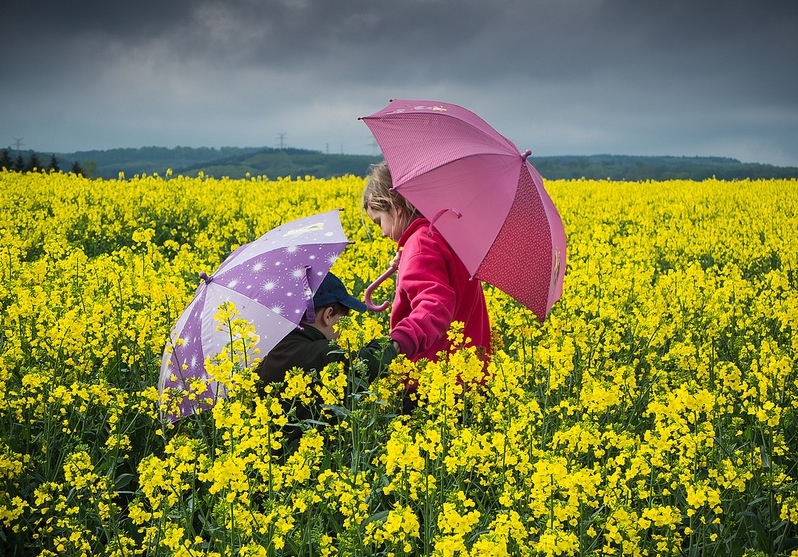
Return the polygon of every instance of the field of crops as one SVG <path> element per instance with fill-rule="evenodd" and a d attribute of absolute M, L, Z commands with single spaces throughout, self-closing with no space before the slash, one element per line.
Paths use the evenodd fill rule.
<path fill-rule="evenodd" d="M 256 395 L 250 355 L 238 354 L 219 365 L 219 373 L 233 373 L 230 396 L 211 410 L 167 426 L 160 419 L 156 382 L 168 331 L 193 294 L 201 271 L 211 273 L 234 248 L 291 219 L 340 207 L 344 229 L 352 242 L 332 268 L 357 295 L 388 266 L 394 247 L 359 210 L 363 178 L 219 180 L 173 176 L 91 181 L 74 175 L 0 172 L 0 377 L 5 390 L 0 405 L 0 555 L 240 556 L 790 555 L 798 552 L 798 181 L 668 182 L 551 181 L 546 185 L 563 218 L 568 239 L 568 260 L 563 295 L 544 324 L 501 292 L 485 285 L 495 342 L 488 385 L 469 385 L 483 365 L 473 353 L 462 349 L 441 362 L 419 366 L 401 360 L 366 390 L 352 391 L 342 368 L 332 367 L 315 376 L 296 375 L 261 398 Z M 352 352 L 387 330 L 387 313 L 354 316 L 342 325 L 341 347 Z M 401 415 L 401 375 L 409 373 L 419 381 L 419 405 L 412 415 Z M 299 404 L 315 409 L 296 446 L 285 434 Z M 391 298 L 391 280 L 374 297 Z M 219 325 L 239 326 L 229 314 Z"/>

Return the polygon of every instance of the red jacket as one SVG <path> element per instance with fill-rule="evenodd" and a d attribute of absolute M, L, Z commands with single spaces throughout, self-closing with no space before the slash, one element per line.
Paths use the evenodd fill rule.
<path fill-rule="evenodd" d="M 463 336 L 472 339 L 470 344 L 485 348 L 485 355 L 490 351 L 490 324 L 481 281 L 471 278 L 460 258 L 456 256 L 439 232 L 432 227 L 426 218 L 418 218 L 410 225 L 398 241 L 398 247 L 402 250 L 399 264 L 395 295 L 390 316 L 390 337 L 399 344 L 401 352 L 413 361 L 424 358 L 436 361 L 438 351 L 450 349 L 447 333 L 453 320 L 464 322 Z"/>

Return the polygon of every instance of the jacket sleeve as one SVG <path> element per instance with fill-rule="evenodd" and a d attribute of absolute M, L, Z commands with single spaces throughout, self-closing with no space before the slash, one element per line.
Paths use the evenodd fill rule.
<path fill-rule="evenodd" d="M 357 357 L 364 361 L 367 367 L 368 373 L 368 380 L 373 381 L 385 372 L 392 360 L 397 357 L 397 353 L 390 339 L 374 339 L 358 351 Z"/>
<path fill-rule="evenodd" d="M 449 273 L 451 255 L 423 234 L 419 248 L 412 253 L 405 251 L 401 261 L 396 295 L 405 297 L 410 309 L 409 313 L 392 327 L 390 337 L 400 345 L 400 352 L 411 358 L 418 353 L 427 351 L 446 335 L 452 321 L 456 304 L 456 293 L 451 284 Z"/>
<path fill-rule="evenodd" d="M 308 371 L 315 369 L 319 371 L 331 362 L 344 360 L 344 356 L 338 352 L 337 346 L 333 345 L 326 339 L 315 340 L 310 342 L 301 340 L 294 335 L 285 339 L 262 360 L 258 369 L 259 377 L 264 385 L 274 382 L 280 382 L 285 380 L 286 371 L 294 367 L 298 367 Z"/>

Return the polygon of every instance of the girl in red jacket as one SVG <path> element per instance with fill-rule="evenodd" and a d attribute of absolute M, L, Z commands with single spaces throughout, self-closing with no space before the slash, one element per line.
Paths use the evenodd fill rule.
<path fill-rule="evenodd" d="M 388 166 L 383 162 L 372 167 L 363 196 L 363 207 L 368 215 L 381 229 L 383 235 L 397 242 L 398 273 L 395 296 L 390 317 L 390 336 L 397 350 L 413 362 L 423 358 L 435 361 L 440 351 L 448 351 L 451 345 L 446 335 L 453 321 L 464 323 L 463 334 L 485 357 L 490 351 L 490 325 L 481 282 L 472 278 L 461 261 L 438 231 L 400 194 L 391 190 L 392 182 Z"/>

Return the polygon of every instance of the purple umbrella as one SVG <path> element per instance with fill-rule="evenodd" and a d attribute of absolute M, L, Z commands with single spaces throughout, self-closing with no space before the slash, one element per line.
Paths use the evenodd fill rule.
<path fill-rule="evenodd" d="M 218 323 L 214 319 L 220 305 L 226 302 L 234 303 L 239 316 L 252 324 L 259 339 L 253 348 L 259 348 L 261 358 L 299 324 L 303 314 L 313 315 L 313 296 L 326 274 L 348 243 L 339 218 L 339 209 L 298 219 L 274 228 L 253 242 L 241 246 L 228 256 L 213 274 L 200 273 L 201 281 L 192 300 L 180 316 L 172 330 L 162 360 L 158 388 L 161 395 L 171 389 L 190 392 L 189 379 L 200 378 L 208 382 L 209 390 L 197 397 L 214 399 L 227 395 L 223 387 L 210 380 L 205 368 L 205 359 L 223 353 L 230 340 L 229 331 L 217 330 Z M 165 416 L 172 421 L 211 405 L 183 396 L 179 406 L 180 414 Z"/>

